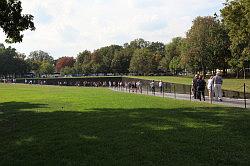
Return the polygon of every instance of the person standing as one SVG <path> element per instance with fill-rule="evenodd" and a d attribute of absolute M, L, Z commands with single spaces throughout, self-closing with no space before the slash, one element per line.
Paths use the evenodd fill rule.
<path fill-rule="evenodd" d="M 216 76 L 213 77 L 214 89 L 215 94 L 215 98 L 217 101 L 219 101 L 217 100 L 222 101 L 222 85 L 223 81 L 222 76 L 221 78 L 219 71 L 218 73 L 217 71 Z"/>
<path fill-rule="evenodd" d="M 142 85 L 140 81 L 139 80 L 136 84 L 137 87 L 140 93 L 142 93 Z"/>
<path fill-rule="evenodd" d="M 213 80 L 213 76 L 211 76 L 209 80 L 208 78 L 207 90 L 208 88 L 209 95 L 209 99 L 211 99 L 212 101 L 214 94 L 214 87 Z"/>
<path fill-rule="evenodd" d="M 199 78 L 199 74 L 196 74 L 192 81 L 192 90 L 194 99 L 198 98 L 197 97 L 197 81 Z"/>
<path fill-rule="evenodd" d="M 155 94 L 155 83 L 153 79 L 152 82 L 151 81 L 150 85 L 152 91 L 152 94 Z"/>
<path fill-rule="evenodd" d="M 202 75 L 200 75 L 198 80 L 197 81 L 197 89 L 198 95 L 197 93 L 198 100 L 199 98 L 201 102 L 201 97 L 203 97 L 204 102 L 205 100 L 205 91 L 206 83 Z"/>
<path fill-rule="evenodd" d="M 132 83 L 132 92 L 137 92 L 136 86 L 136 82 L 134 80 Z"/>
<path fill-rule="evenodd" d="M 163 82 L 160 80 L 159 84 L 160 92 L 161 93 L 163 93 Z"/>

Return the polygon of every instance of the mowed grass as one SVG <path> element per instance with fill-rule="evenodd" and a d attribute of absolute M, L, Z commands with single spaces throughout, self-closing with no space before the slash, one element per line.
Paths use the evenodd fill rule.
<path fill-rule="evenodd" d="M 191 85 L 192 83 L 192 79 L 194 79 L 190 77 L 186 77 L 168 76 L 132 76 L 132 78 L 137 78 L 150 80 L 154 80 L 158 81 L 161 80 L 165 82 L 177 83 L 182 84 Z M 250 79 L 223 79 L 223 84 L 222 88 L 226 90 L 240 91 L 243 92 L 244 90 L 243 86 L 245 82 L 246 84 L 246 90 L 249 94 L 250 92 Z"/>
<path fill-rule="evenodd" d="M 250 114 L 249 110 L 221 107 L 200 102 L 196 103 L 187 101 L 181 101 L 150 96 L 114 92 L 108 89 L 101 88 L 61 87 L 29 85 L 8 85 L 0 84 L 0 165 L 124 165 L 248 165 L 250 161 Z"/>

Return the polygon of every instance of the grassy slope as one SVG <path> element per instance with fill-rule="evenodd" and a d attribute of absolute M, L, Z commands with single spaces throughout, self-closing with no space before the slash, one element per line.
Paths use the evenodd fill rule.
<path fill-rule="evenodd" d="M 192 78 L 184 77 L 166 76 L 136 76 L 131 78 L 138 78 L 152 80 L 161 80 L 165 82 L 168 82 L 177 83 L 190 85 L 192 82 Z M 225 79 L 224 78 L 223 89 L 228 90 L 243 91 L 243 87 L 244 81 L 248 87 L 247 86 L 247 90 L 250 94 L 250 79 L 245 79 L 247 80 L 241 79 Z"/>
<path fill-rule="evenodd" d="M 67 87 L 59 87 L 19 85 L 0 85 L 0 165 L 116 165 L 212 165 L 236 165 L 250 163 L 250 112 L 235 108 L 228 108 L 213 106 L 202 103 L 192 103 L 188 101 L 180 101 L 149 96 L 143 96 L 113 92 L 105 89 Z"/>

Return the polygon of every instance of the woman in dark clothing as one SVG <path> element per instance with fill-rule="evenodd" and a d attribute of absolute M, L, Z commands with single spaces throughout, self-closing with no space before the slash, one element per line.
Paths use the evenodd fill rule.
<path fill-rule="evenodd" d="M 193 77 L 192 86 L 192 90 L 194 99 L 197 99 L 198 95 L 197 88 L 197 82 L 199 78 L 199 74 L 196 74 L 194 78 Z"/>
<path fill-rule="evenodd" d="M 201 94 L 205 102 L 205 90 L 206 84 L 205 80 L 204 80 L 202 75 L 200 75 L 198 80 L 197 81 L 197 88 L 198 96 L 197 94 L 198 100 L 199 98 L 201 102 Z"/>

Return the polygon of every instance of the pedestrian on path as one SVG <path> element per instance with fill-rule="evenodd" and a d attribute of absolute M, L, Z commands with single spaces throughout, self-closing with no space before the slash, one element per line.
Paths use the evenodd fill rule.
<path fill-rule="evenodd" d="M 159 85 L 158 83 L 160 89 L 160 93 L 163 93 L 163 83 L 160 79 Z"/>
<path fill-rule="evenodd" d="M 197 95 L 199 100 L 201 101 L 201 97 L 203 97 L 204 102 L 205 100 L 205 91 L 206 83 L 202 75 L 200 75 L 198 80 L 197 81 L 197 90 L 198 94 Z"/>
<path fill-rule="evenodd" d="M 215 100 L 217 101 L 219 101 L 217 100 L 222 101 L 222 86 L 223 80 L 220 73 L 218 72 L 217 71 L 216 76 L 213 77 L 214 88 L 215 96 Z"/>
<path fill-rule="evenodd" d="M 152 82 L 150 84 L 151 90 L 153 95 L 154 93 L 155 95 L 155 83 L 153 79 Z"/>
<path fill-rule="evenodd" d="M 209 95 L 209 99 L 211 99 L 212 100 L 214 96 L 214 87 L 213 80 L 213 76 L 211 76 L 209 80 L 208 78 L 207 90 L 208 88 Z"/>
<path fill-rule="evenodd" d="M 141 81 L 138 81 L 136 84 L 138 89 L 141 94 L 142 92 L 142 85 Z"/>
<path fill-rule="evenodd" d="M 192 90 L 194 99 L 198 98 L 197 97 L 197 81 L 199 78 L 199 74 L 196 74 L 192 81 Z"/>

